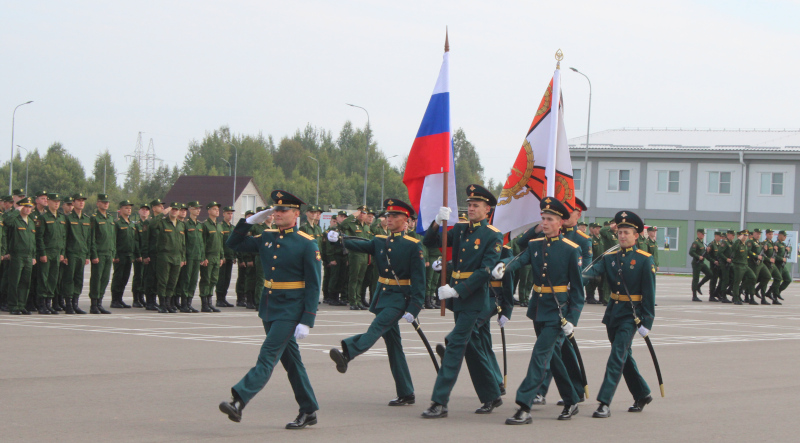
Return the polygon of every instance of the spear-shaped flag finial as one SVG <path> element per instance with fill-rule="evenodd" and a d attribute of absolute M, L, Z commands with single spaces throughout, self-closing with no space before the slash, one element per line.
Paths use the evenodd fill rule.
<path fill-rule="evenodd" d="M 449 52 L 449 41 L 448 30 L 446 26 L 446 33 L 445 48 L 445 52 Z"/>

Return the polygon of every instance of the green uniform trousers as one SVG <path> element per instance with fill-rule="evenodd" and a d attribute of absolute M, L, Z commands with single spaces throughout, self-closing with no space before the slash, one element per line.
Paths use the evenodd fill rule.
<path fill-rule="evenodd" d="M 537 335 L 526 375 L 516 393 L 516 403 L 524 408 L 530 409 L 534 400 L 541 390 L 548 376 L 548 364 L 560 395 L 566 406 L 577 404 L 580 399 L 570 379 L 567 370 L 561 357 L 561 345 L 565 337 L 563 332 L 558 324 L 547 325 L 541 322 L 534 322 L 534 329 Z"/>
<path fill-rule="evenodd" d="M 482 404 L 500 397 L 500 388 L 497 382 L 496 373 L 488 363 L 488 358 L 483 351 L 485 346 L 478 331 L 482 321 L 479 311 L 463 311 L 454 314 L 455 320 L 455 326 L 445 339 L 446 345 L 445 353 L 433 390 L 431 401 L 444 405 L 448 404 L 451 392 L 457 380 L 463 361 L 466 361 L 474 387 Z"/>
<path fill-rule="evenodd" d="M 746 293 L 754 293 L 755 289 L 755 275 L 750 267 L 746 265 L 734 265 L 734 273 L 732 291 L 732 295 L 735 301 L 741 301 L 740 292 L 740 285 L 742 285 Z"/>
<path fill-rule="evenodd" d="M 336 259 L 337 264 L 329 266 L 327 270 L 331 275 L 328 284 L 328 291 L 332 294 L 341 294 L 346 292 L 347 275 L 346 273 L 347 267 L 344 263 L 344 259 Z"/>
<path fill-rule="evenodd" d="M 254 298 L 256 306 L 259 306 L 262 295 L 264 291 L 264 283 L 265 281 L 264 274 L 260 258 L 260 256 L 256 256 L 254 263 L 254 269 L 253 273 L 254 283 Z"/>
<path fill-rule="evenodd" d="M 8 280 L 8 306 L 10 311 L 25 309 L 29 294 L 33 265 L 32 263 L 33 257 L 17 256 L 12 256 L 9 261 L 9 265 L 6 271 Z"/>
<path fill-rule="evenodd" d="M 68 264 L 66 266 L 66 272 L 62 280 L 62 288 L 64 299 L 70 299 L 79 297 L 83 289 L 84 279 L 84 271 L 86 259 L 85 257 L 67 255 Z"/>
<path fill-rule="evenodd" d="M 766 266 L 763 262 L 752 268 L 755 278 L 757 286 L 756 290 L 758 291 L 765 290 L 768 284 L 771 277 L 770 271 L 769 271 Z"/>
<path fill-rule="evenodd" d="M 637 333 L 637 328 L 632 318 L 628 321 L 625 321 L 615 327 L 606 326 L 607 334 L 611 345 L 611 349 L 603 381 L 598 392 L 597 400 L 602 403 L 610 405 L 621 376 L 624 377 L 629 390 L 635 400 L 640 400 L 650 395 L 651 391 L 645 380 L 640 374 L 632 354 L 631 346 L 633 339 Z"/>
<path fill-rule="evenodd" d="M 39 281 L 37 286 L 38 296 L 42 298 L 53 298 L 56 292 L 59 279 L 60 263 L 59 258 L 60 258 L 59 254 L 56 253 L 52 254 L 47 254 L 47 263 L 40 263 L 38 267 L 39 272 L 37 277 Z"/>
<path fill-rule="evenodd" d="M 56 293 L 67 299 L 71 297 L 71 294 L 67 293 L 64 289 L 64 285 L 65 277 L 68 274 L 69 266 L 63 263 L 60 263 L 59 268 L 59 276 L 56 288 L 55 289 Z"/>
<path fill-rule="evenodd" d="M 144 290 L 146 295 L 158 295 L 158 280 L 157 273 L 158 263 L 157 256 L 151 256 L 148 264 L 144 266 L 143 271 L 143 282 Z"/>
<path fill-rule="evenodd" d="M 186 264 L 180 272 L 177 286 L 175 294 L 179 296 L 193 297 L 197 288 L 200 269 L 201 268 L 200 264 L 201 260 L 197 259 L 187 259 Z"/>
<path fill-rule="evenodd" d="M 98 257 L 99 262 L 96 264 L 92 263 L 91 266 L 90 288 L 89 297 L 92 299 L 102 298 L 108 286 L 110 278 L 113 259 L 111 255 L 103 255 Z"/>
<path fill-rule="evenodd" d="M 433 270 L 432 266 L 426 269 L 426 297 L 436 298 L 436 292 L 439 286 L 441 273 Z"/>
<path fill-rule="evenodd" d="M 254 259 L 254 265 L 246 267 L 246 272 L 245 289 L 244 293 L 249 296 L 249 294 L 255 294 L 254 300 L 256 300 L 256 306 L 258 306 L 258 300 L 260 300 L 260 293 L 262 288 L 257 288 L 256 283 L 256 269 L 260 270 L 260 266 L 256 267 L 256 263 Z"/>
<path fill-rule="evenodd" d="M 586 299 L 594 298 L 595 291 L 599 292 L 598 293 L 598 300 L 602 299 L 601 298 L 601 290 L 603 286 L 603 276 L 598 276 L 591 278 L 585 278 L 585 291 Z"/>
<path fill-rule="evenodd" d="M 783 276 L 781 272 L 776 265 L 773 264 L 772 266 L 767 268 L 771 275 L 773 283 L 770 288 L 771 291 L 773 291 L 773 294 L 779 291 L 783 281 Z"/>
<path fill-rule="evenodd" d="M 560 351 L 560 356 L 569 377 L 569 381 L 572 385 L 579 399 L 583 398 L 585 394 L 580 368 L 574 348 L 570 341 L 565 338 L 561 340 Z M 545 380 L 539 393 L 544 397 L 547 395 L 552 378 L 552 370 L 548 368 Z M 551 357 L 551 368 L 553 364 L 553 360 Z M 558 353 L 554 352 L 554 358 Z"/>
<path fill-rule="evenodd" d="M 777 293 L 779 294 L 783 291 L 792 283 L 792 279 L 790 270 L 791 268 L 791 264 L 788 266 L 784 265 L 780 270 L 782 278 L 782 283 Z"/>
<path fill-rule="evenodd" d="M 270 322 L 262 321 L 266 333 L 266 337 L 263 343 L 255 366 L 232 388 L 246 405 L 257 393 L 261 391 L 270 379 L 274 369 L 279 360 L 286 371 L 297 402 L 300 406 L 299 411 L 303 413 L 311 413 L 317 411 L 319 407 L 309 380 L 305 367 L 302 362 L 298 345 L 294 335 L 297 322 L 291 321 L 276 321 Z"/>
<path fill-rule="evenodd" d="M 130 278 L 131 270 L 133 263 L 133 259 L 130 257 L 121 257 L 117 263 L 113 263 L 113 275 L 111 285 L 111 291 L 112 295 L 117 294 L 122 295 L 124 292 Z"/>
<path fill-rule="evenodd" d="M 237 279 L 235 289 L 237 296 L 244 295 L 246 290 L 247 271 L 247 267 L 237 266 Z"/>
<path fill-rule="evenodd" d="M 350 253 L 348 256 L 349 258 L 347 291 L 349 304 L 353 306 L 361 304 L 361 288 L 362 288 L 367 267 L 367 255 L 359 253 Z"/>
<path fill-rule="evenodd" d="M 221 297 L 227 295 L 228 290 L 231 282 L 232 273 L 233 265 L 234 267 L 233 259 L 226 259 L 224 264 L 220 267 L 217 281 L 215 289 L 217 295 Z"/>
<path fill-rule="evenodd" d="M 157 269 L 157 295 L 162 296 L 167 298 L 172 297 L 175 293 L 181 271 L 180 263 L 172 264 L 165 259 L 159 261 L 160 263 Z"/>
<path fill-rule="evenodd" d="M 403 350 L 398 322 L 404 314 L 405 310 L 396 308 L 387 307 L 379 310 L 374 319 L 365 333 L 346 338 L 341 342 L 346 354 L 351 360 L 367 351 L 376 343 L 379 338 L 383 337 L 386 347 L 391 372 L 394 378 L 397 396 L 401 397 L 413 394 L 414 390 L 408 365 Z"/>
<path fill-rule="evenodd" d="M 698 284 L 700 280 L 700 273 L 702 273 L 704 278 L 708 277 L 710 278 L 711 271 L 709 267 L 705 261 L 699 262 L 693 258 L 691 265 L 692 265 L 692 290 L 695 291 L 698 289 Z"/>
<path fill-rule="evenodd" d="M 487 321 L 483 322 L 478 328 L 478 334 L 482 347 L 481 355 L 486 357 L 486 363 L 491 369 L 497 384 L 505 389 L 503 374 L 499 365 L 497 357 L 493 349 L 493 346 L 490 327 L 490 322 L 493 317 L 490 317 Z"/>
<path fill-rule="evenodd" d="M 719 265 L 713 265 L 711 268 L 711 277 L 709 283 L 709 288 L 717 292 L 716 296 L 721 297 L 722 296 L 721 292 L 726 290 L 728 283 L 728 274 L 726 265 L 721 262 Z M 716 290 L 719 286 L 719 291 Z"/>
<path fill-rule="evenodd" d="M 518 295 L 520 303 L 529 303 L 529 296 L 531 293 L 533 284 L 532 273 L 532 269 L 530 265 L 526 265 L 517 270 L 519 277 L 519 290 Z"/>
<path fill-rule="evenodd" d="M 200 281 L 199 283 L 200 297 L 211 297 L 214 293 L 217 284 L 220 271 L 220 265 L 219 258 L 215 260 L 209 260 L 207 266 L 200 266 Z"/>
<path fill-rule="evenodd" d="M 132 268 L 133 266 L 133 271 L 132 290 L 133 294 L 144 294 L 144 284 L 143 273 L 144 269 L 141 261 L 133 261 Z"/>

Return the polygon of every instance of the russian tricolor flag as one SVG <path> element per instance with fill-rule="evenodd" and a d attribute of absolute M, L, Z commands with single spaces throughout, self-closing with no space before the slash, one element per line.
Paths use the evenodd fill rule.
<path fill-rule="evenodd" d="M 446 42 L 445 51 L 437 82 L 408 157 L 403 181 L 407 188 L 411 205 L 417 210 L 418 216 L 417 232 L 424 233 L 433 221 L 441 206 L 448 206 L 453 210 L 447 225 L 451 226 L 458 221 L 458 210 L 455 185 L 454 163 L 451 137 L 449 87 L 449 49 Z M 444 205 L 444 177 L 446 172 L 448 180 L 448 202 Z"/>

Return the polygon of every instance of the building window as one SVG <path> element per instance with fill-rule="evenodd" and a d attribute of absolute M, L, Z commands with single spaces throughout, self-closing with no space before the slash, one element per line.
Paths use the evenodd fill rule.
<path fill-rule="evenodd" d="M 630 177 L 630 170 L 609 170 L 608 191 L 629 191 Z"/>
<path fill-rule="evenodd" d="M 249 210 L 255 211 L 256 205 L 256 195 L 242 195 L 241 200 L 242 200 L 242 204 L 241 208 L 243 213 Z"/>
<path fill-rule="evenodd" d="M 657 241 L 659 248 L 663 248 L 665 250 L 669 250 L 673 251 L 678 250 L 679 241 L 678 237 L 679 231 L 677 227 L 659 227 L 657 233 Z"/>
<path fill-rule="evenodd" d="M 765 173 L 761 173 L 761 182 L 760 195 L 774 195 L 778 196 L 783 195 L 784 174 L 780 172 L 769 172 Z"/>
<path fill-rule="evenodd" d="M 708 194 L 730 194 L 731 180 L 732 172 L 713 171 L 709 171 Z"/>
<path fill-rule="evenodd" d="M 574 186 L 575 190 L 581 190 L 582 188 L 582 169 L 573 169 L 573 178 Z"/>
<path fill-rule="evenodd" d="M 680 171 L 658 171 L 658 192 L 673 193 L 679 193 Z"/>

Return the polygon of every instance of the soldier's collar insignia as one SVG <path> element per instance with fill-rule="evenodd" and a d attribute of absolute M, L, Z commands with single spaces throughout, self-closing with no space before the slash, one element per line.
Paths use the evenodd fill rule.
<path fill-rule="evenodd" d="M 286 234 L 293 233 L 294 231 L 294 227 L 288 229 L 280 231 L 281 234 Z"/>
<path fill-rule="evenodd" d="M 477 222 L 472 224 L 472 227 L 477 228 L 477 227 L 481 227 L 481 222 Z"/>
<path fill-rule="evenodd" d="M 565 227 L 564 230 L 566 232 L 572 232 L 574 229 L 574 227 Z"/>
<path fill-rule="evenodd" d="M 628 247 L 630 248 L 624 248 L 624 252 L 631 252 L 633 249 L 633 247 Z"/>
<path fill-rule="evenodd" d="M 395 232 L 391 233 L 391 236 L 394 237 L 400 237 L 404 235 L 405 234 L 401 231 L 399 232 Z"/>

